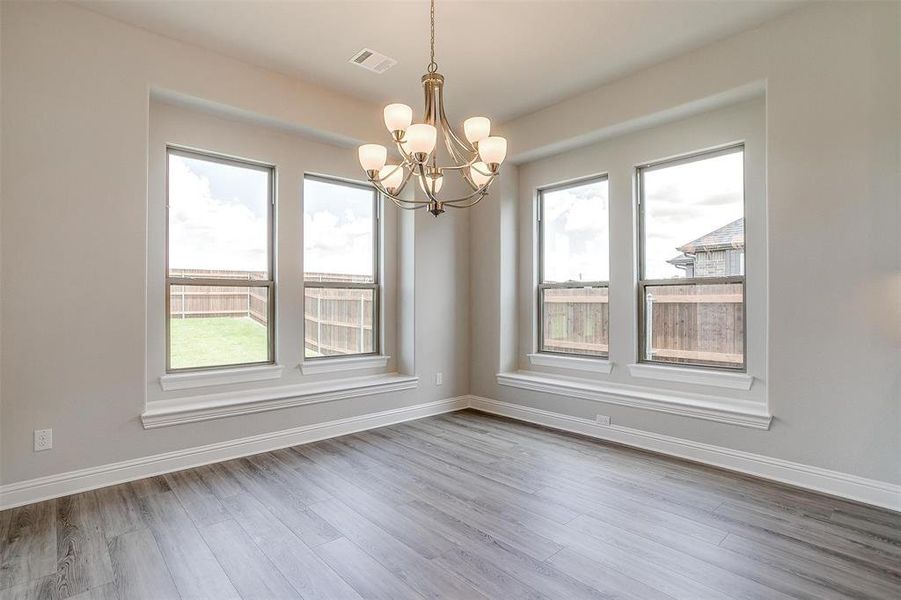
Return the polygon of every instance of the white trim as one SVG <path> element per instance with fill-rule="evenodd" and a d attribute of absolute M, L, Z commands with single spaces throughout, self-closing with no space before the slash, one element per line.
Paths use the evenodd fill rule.
<path fill-rule="evenodd" d="M 385 368 L 391 356 L 383 355 L 368 355 L 366 356 L 326 358 L 319 358 L 312 360 L 305 360 L 300 363 L 299 367 L 304 375 L 308 375 L 324 373 L 339 372 L 372 368 Z"/>
<path fill-rule="evenodd" d="M 152 476 L 311 442 L 462 409 L 468 407 L 468 396 L 461 396 L 442 400 L 309 425 L 140 458 L 63 473 L 0 486 L 0 510 Z"/>
<path fill-rule="evenodd" d="M 527 355 L 531 365 L 536 366 L 542 366 L 604 374 L 608 374 L 612 371 L 613 364 L 608 360 L 600 358 L 590 358 L 574 356 L 564 356 L 555 354 L 543 353 L 532 353 Z"/>
<path fill-rule="evenodd" d="M 283 366 L 277 365 L 269 365 L 196 371 L 180 373 L 170 373 L 163 375 L 159 378 L 159 383 L 162 390 L 167 391 L 248 382 L 278 379 L 282 376 Z"/>
<path fill-rule="evenodd" d="M 416 388 L 418 384 L 418 377 L 394 373 L 381 375 L 343 379 L 336 381 L 297 384 L 249 390 L 216 393 L 148 402 L 145 410 L 141 417 L 143 425 L 146 429 L 285 408 L 303 405 Z"/>
<path fill-rule="evenodd" d="M 822 468 L 732 449 L 692 441 L 616 425 L 599 425 L 595 421 L 470 395 L 470 406 L 477 410 L 558 429 L 681 458 L 856 501 L 901 512 L 901 485 L 889 483 Z"/>
<path fill-rule="evenodd" d="M 647 388 L 604 381 L 580 379 L 527 371 L 517 371 L 497 374 L 497 381 L 500 385 L 638 408 L 761 429 L 768 429 L 772 418 L 764 404 L 757 402 L 678 392 L 655 390 Z"/>
<path fill-rule="evenodd" d="M 750 390 L 755 377 L 744 373 L 717 371 L 706 369 L 695 369 L 670 366 L 643 364 L 629 364 L 628 368 L 631 376 L 638 378 L 658 380 L 740 390 Z"/>

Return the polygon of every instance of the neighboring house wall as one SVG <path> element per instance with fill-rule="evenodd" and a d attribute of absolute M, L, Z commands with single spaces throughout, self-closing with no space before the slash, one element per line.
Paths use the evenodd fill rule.
<path fill-rule="evenodd" d="M 694 256 L 695 259 L 691 267 L 693 274 L 687 275 L 689 277 L 720 277 L 734 275 L 741 275 L 741 260 L 742 250 L 714 250 L 712 251 L 699 251 Z"/>

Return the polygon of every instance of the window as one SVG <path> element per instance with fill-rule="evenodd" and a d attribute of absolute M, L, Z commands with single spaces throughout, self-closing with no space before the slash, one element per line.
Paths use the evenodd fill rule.
<path fill-rule="evenodd" d="M 273 241 L 274 168 L 258 164 L 173 148 L 167 148 L 167 229 L 166 278 L 167 372 L 274 362 L 274 316 Z"/>
<path fill-rule="evenodd" d="M 379 351 L 378 330 L 379 279 L 378 258 L 378 198 L 376 190 L 370 186 L 310 176 L 304 179 L 303 205 L 304 257 L 304 356 L 308 359 L 331 356 L 374 354 Z"/>
<path fill-rule="evenodd" d="M 609 341 L 608 283 L 609 277 L 609 237 L 608 182 L 606 176 L 540 190 L 538 200 L 539 236 L 539 278 L 538 295 L 539 333 L 538 352 L 607 357 Z"/>
<path fill-rule="evenodd" d="M 639 167 L 640 263 L 639 301 L 640 327 L 640 361 L 738 369 L 745 367 L 744 151 L 742 145 Z"/>

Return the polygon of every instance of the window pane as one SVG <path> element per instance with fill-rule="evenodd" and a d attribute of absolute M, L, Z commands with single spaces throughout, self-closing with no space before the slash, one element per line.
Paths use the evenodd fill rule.
<path fill-rule="evenodd" d="M 332 288 L 317 288 L 305 287 L 305 357 L 312 357 L 371 353 L 375 352 L 374 317 L 374 289 Z"/>
<path fill-rule="evenodd" d="M 170 153 L 168 159 L 168 263 L 170 276 L 218 277 L 235 277 L 243 279 L 269 279 L 269 251 L 269 195 L 270 170 Z"/>
<path fill-rule="evenodd" d="M 268 287 L 243 287 L 180 285 L 170 285 L 170 369 L 179 369 L 265 362 L 269 361 L 268 324 Z"/>
<path fill-rule="evenodd" d="M 645 287 L 644 310 L 646 327 L 644 360 L 699 365 L 741 367 L 744 362 L 744 327 L 743 284 L 708 284 L 649 286 Z"/>
<path fill-rule="evenodd" d="M 542 290 L 543 309 L 542 320 L 543 331 L 541 351 L 589 355 L 606 356 L 608 352 L 608 288 L 551 288 Z"/>
<path fill-rule="evenodd" d="M 645 169 L 642 173 L 642 190 L 644 242 L 643 255 L 643 279 L 661 279 L 695 277 L 718 277 L 742 275 L 744 270 L 743 173 L 743 151 L 738 149 L 733 152 L 676 164 Z"/>
<path fill-rule="evenodd" d="M 542 215 L 541 219 L 543 262 L 542 270 L 543 282 L 592 281 L 609 281 L 609 271 L 608 183 L 606 179 L 565 188 L 545 191 L 541 193 Z"/>
<path fill-rule="evenodd" d="M 305 279 L 309 281 L 335 280 L 340 281 L 374 282 L 374 240 L 375 222 L 373 190 L 357 186 L 306 178 L 304 182 L 304 263 Z"/>

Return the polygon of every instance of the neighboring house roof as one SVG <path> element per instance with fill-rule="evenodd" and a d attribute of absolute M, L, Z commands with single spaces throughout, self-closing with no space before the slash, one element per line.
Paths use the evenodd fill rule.
<path fill-rule="evenodd" d="M 700 251 L 709 251 L 729 249 L 744 249 L 744 236 L 743 219 L 741 218 L 700 237 L 678 248 L 682 254 L 665 261 L 679 268 L 693 264 L 695 259 L 694 254 Z"/>
<path fill-rule="evenodd" d="M 743 218 L 740 218 L 711 232 L 704 235 L 678 248 L 679 251 L 686 254 L 693 254 L 700 251 L 707 251 L 729 249 L 740 249 L 744 247 L 744 235 Z"/>
<path fill-rule="evenodd" d="M 666 261 L 666 262 L 678 267 L 694 264 L 695 258 L 685 254 L 681 254 L 677 256 Z"/>

